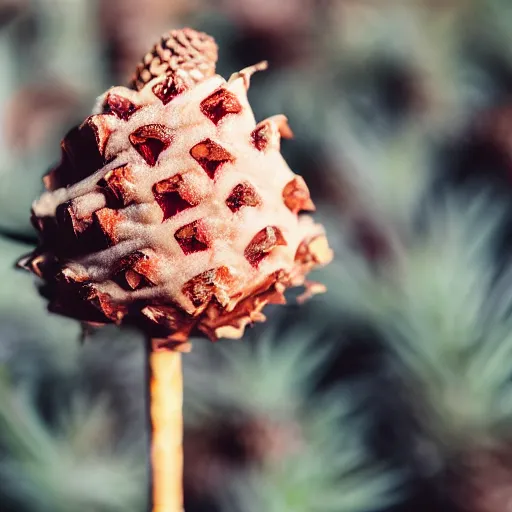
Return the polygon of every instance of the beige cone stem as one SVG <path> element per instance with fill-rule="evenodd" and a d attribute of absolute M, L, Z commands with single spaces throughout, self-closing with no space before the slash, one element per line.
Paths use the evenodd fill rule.
<path fill-rule="evenodd" d="M 182 483 L 183 465 L 183 418 L 182 413 L 183 391 L 181 353 L 176 351 L 160 351 L 152 349 L 152 344 L 148 343 L 148 363 L 150 432 L 151 438 L 150 456 L 151 466 L 151 504 L 149 508 L 149 512 L 183 512 L 183 487 Z"/>

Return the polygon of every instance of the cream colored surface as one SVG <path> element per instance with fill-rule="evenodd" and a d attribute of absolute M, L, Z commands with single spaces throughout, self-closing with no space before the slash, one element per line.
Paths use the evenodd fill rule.
<path fill-rule="evenodd" d="M 257 125 L 246 95 L 251 73 L 265 65 L 235 73 L 228 82 L 217 75 L 178 96 L 165 105 L 152 93 L 152 87 L 162 79 L 155 78 L 139 92 L 118 86 L 108 91 L 124 97 L 141 107 L 126 122 L 111 115 L 100 115 L 102 129 L 107 131 L 105 154 L 108 164 L 80 182 L 67 188 L 45 193 L 33 206 L 36 216 L 53 215 L 59 203 L 72 199 L 75 210 L 81 214 L 88 214 L 104 204 L 97 182 L 114 168 L 129 163 L 134 181 L 126 184 L 128 194 L 135 202 L 119 210 L 122 220 L 115 227 L 116 246 L 67 264 L 66 275 L 94 282 L 97 290 L 110 296 L 114 302 L 128 304 L 137 299 L 152 300 L 157 299 L 172 300 L 192 316 L 198 312 L 182 289 L 187 281 L 208 269 L 226 265 L 235 279 L 229 293 L 234 297 L 266 280 L 269 275 L 280 269 L 292 273 L 296 251 L 303 240 L 310 240 L 323 233 L 323 228 L 304 216 L 297 216 L 283 203 L 282 190 L 295 176 L 280 154 L 280 132 L 287 134 L 286 117 L 275 116 L 267 120 L 271 129 L 268 148 L 258 151 L 251 142 L 251 133 Z M 154 262 L 154 286 L 131 291 L 125 290 L 109 278 L 118 260 L 136 250 L 141 250 Z M 180 173 L 185 181 L 187 194 L 197 205 L 180 212 L 162 223 L 163 213 L 153 198 L 153 184 Z M 130 143 L 129 135 L 142 126 L 161 123 L 171 130 L 173 139 L 169 147 L 161 153 L 155 166 L 150 167 Z M 234 158 L 234 162 L 225 162 L 212 181 L 190 154 L 191 147 L 209 137 L 228 151 Z M 221 86 L 234 93 L 242 106 L 241 113 L 227 115 L 216 125 L 200 111 L 200 102 Z M 255 235 L 267 226 L 275 226 L 281 230 L 287 244 L 274 248 L 256 269 L 244 258 L 244 251 Z M 198 219 L 208 238 L 208 250 L 185 255 L 173 235 L 179 228 Z M 262 199 L 262 205 L 242 208 L 234 213 L 224 204 L 233 187 L 248 180 Z M 303 283 L 303 276 L 298 276 L 297 286 Z"/>

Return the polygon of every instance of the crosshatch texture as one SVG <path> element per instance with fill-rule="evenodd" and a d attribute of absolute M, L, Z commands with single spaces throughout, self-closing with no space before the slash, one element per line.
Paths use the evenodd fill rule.
<path fill-rule="evenodd" d="M 62 143 L 62 161 L 44 179 L 48 191 L 33 206 L 33 221 L 41 236 L 40 248 L 23 263 L 49 283 L 50 309 L 94 323 L 140 323 L 166 346 L 186 341 L 192 332 L 200 331 L 214 340 L 220 337 L 240 337 L 248 323 L 265 320 L 261 311 L 267 303 L 283 303 L 285 288 L 305 284 L 310 295 L 323 288 L 305 281 L 305 274 L 317 265 L 327 263 L 332 257 L 322 228 L 301 212 L 315 209 L 305 182 L 290 170 L 280 153 L 280 138 L 292 136 L 285 117 L 278 115 L 256 124 L 247 96 L 251 74 L 265 65 L 259 65 L 235 73 L 227 82 L 217 74 L 195 85 L 171 76 L 160 76 L 140 84 L 140 91 L 116 86 L 100 97 L 95 113 L 79 127 L 71 131 Z"/>

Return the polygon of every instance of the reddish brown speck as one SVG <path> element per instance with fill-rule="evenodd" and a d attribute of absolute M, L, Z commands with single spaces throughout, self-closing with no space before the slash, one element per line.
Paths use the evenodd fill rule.
<path fill-rule="evenodd" d="M 234 94 L 224 88 L 220 88 L 213 93 L 201 102 L 200 106 L 201 112 L 211 120 L 214 124 L 218 124 L 222 118 L 229 114 L 236 114 L 242 112 L 242 107 L 237 98 Z"/>
<path fill-rule="evenodd" d="M 177 84 L 173 77 L 169 76 L 164 81 L 157 84 L 152 88 L 153 93 L 161 100 L 164 105 L 166 105 L 177 96 L 187 90 L 186 86 L 183 84 Z"/>
<path fill-rule="evenodd" d="M 267 124 L 259 127 L 252 131 L 251 135 L 251 139 L 253 144 L 257 150 L 262 151 L 266 148 L 269 142 L 268 133 L 268 128 Z"/>
<path fill-rule="evenodd" d="M 244 255 L 252 266 L 257 267 L 262 260 L 270 253 L 273 248 L 280 245 L 282 246 L 287 244 L 279 228 L 272 226 L 268 226 L 258 232 L 251 241 L 244 251 Z"/>
<path fill-rule="evenodd" d="M 171 130 L 165 126 L 160 124 L 144 125 L 138 129 L 129 136 L 130 142 L 139 153 L 150 166 L 154 166 L 156 163 L 161 152 L 168 148 L 172 142 L 173 138 Z"/>
<path fill-rule="evenodd" d="M 208 138 L 192 147 L 190 151 L 191 156 L 199 163 L 211 179 L 214 179 L 216 173 L 220 166 L 227 162 L 233 162 L 234 158 L 227 150 L 215 142 Z"/>
<path fill-rule="evenodd" d="M 105 236 L 110 243 L 117 243 L 116 229 L 118 224 L 125 218 L 119 211 L 107 208 L 103 208 L 93 213 L 93 218 L 98 225 Z"/>
<path fill-rule="evenodd" d="M 226 205 L 229 207 L 231 211 L 235 212 L 244 206 L 254 207 L 261 204 L 261 200 L 259 196 L 252 186 L 248 183 L 241 183 L 236 185 L 226 200 Z"/>
<path fill-rule="evenodd" d="M 155 275 L 154 261 L 148 255 L 141 251 L 136 251 L 120 259 L 115 266 L 115 281 L 124 288 L 132 290 L 154 285 Z"/>
<path fill-rule="evenodd" d="M 106 99 L 104 108 L 106 113 L 111 112 L 119 118 L 126 121 L 140 108 L 134 104 L 128 99 L 118 95 L 110 93 Z"/>
<path fill-rule="evenodd" d="M 56 208 L 56 219 L 59 225 L 63 227 L 66 231 L 72 231 L 75 236 L 77 236 L 84 231 L 85 228 L 90 224 L 90 220 L 78 219 L 73 208 L 71 200 L 61 204 Z"/>
<path fill-rule="evenodd" d="M 183 180 L 181 176 L 177 175 L 162 181 L 154 185 L 153 190 L 155 199 L 159 205 L 163 212 L 163 221 L 194 205 L 185 200 L 180 194 L 179 189 L 183 184 Z"/>
<path fill-rule="evenodd" d="M 129 268 L 133 267 L 138 261 L 146 257 L 144 253 L 140 251 L 135 251 L 120 259 L 116 264 L 114 268 L 114 273 L 119 273 L 124 271 Z"/>
<path fill-rule="evenodd" d="M 221 267 L 210 269 L 189 280 L 182 288 L 183 293 L 189 298 L 195 307 L 199 307 L 204 305 L 212 299 L 216 287 L 228 284 L 232 277 L 227 267 L 221 265 Z"/>
<path fill-rule="evenodd" d="M 198 220 L 186 225 L 176 231 L 174 235 L 182 250 L 186 255 L 208 249 L 208 245 L 204 242 L 203 234 L 199 228 L 199 221 Z"/>
<path fill-rule="evenodd" d="M 315 210 L 315 207 L 310 198 L 309 190 L 305 182 L 300 176 L 297 176 L 286 184 L 283 190 L 283 199 L 285 204 L 293 213 L 297 213 L 302 210 L 311 211 Z"/>
<path fill-rule="evenodd" d="M 134 290 L 139 288 L 143 280 L 142 276 L 136 272 L 130 269 L 125 272 L 125 279 L 129 287 Z"/>
<path fill-rule="evenodd" d="M 106 174 L 103 180 L 99 184 L 106 187 L 117 204 L 125 206 L 131 202 L 126 193 L 126 184 L 134 184 L 134 177 L 131 169 L 127 164 L 114 169 Z"/>
<path fill-rule="evenodd" d="M 92 303 L 96 307 L 111 321 L 116 323 L 120 323 L 123 317 L 127 312 L 127 307 L 123 305 L 113 303 L 109 295 L 99 292 L 92 283 L 84 288 L 84 293 L 86 293 L 86 299 Z"/>

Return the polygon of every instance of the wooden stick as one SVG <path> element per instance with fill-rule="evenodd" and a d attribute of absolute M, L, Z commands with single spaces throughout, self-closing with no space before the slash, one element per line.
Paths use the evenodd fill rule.
<path fill-rule="evenodd" d="M 182 413 L 183 389 L 181 359 L 181 353 L 174 351 L 153 351 L 151 341 L 148 345 L 149 409 L 151 432 L 151 446 L 150 450 L 151 470 L 151 498 L 150 512 L 183 512 L 183 487 L 182 483 L 183 465 L 183 418 Z"/>

